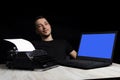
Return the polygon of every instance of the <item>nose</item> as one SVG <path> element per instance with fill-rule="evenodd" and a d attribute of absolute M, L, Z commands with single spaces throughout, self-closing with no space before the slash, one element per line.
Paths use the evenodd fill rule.
<path fill-rule="evenodd" d="M 43 25 L 43 29 L 46 29 L 46 27 L 47 26 Z"/>

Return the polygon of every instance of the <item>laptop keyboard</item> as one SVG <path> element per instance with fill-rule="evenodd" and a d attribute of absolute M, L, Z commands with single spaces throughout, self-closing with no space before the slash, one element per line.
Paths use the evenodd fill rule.
<path fill-rule="evenodd" d="M 99 62 L 87 60 L 70 60 L 69 62 L 76 65 L 80 64 L 81 65 L 87 65 L 85 66 L 89 65 L 93 64 L 91 65 L 95 64 L 93 65 L 98 64 L 103 64 L 103 62 Z"/>
<path fill-rule="evenodd" d="M 75 60 L 75 62 L 78 62 L 80 64 L 87 64 L 85 65 L 89 64 L 87 65 L 92 64 L 102 64 L 104 62 L 99 62 L 91 60 Z"/>
<path fill-rule="evenodd" d="M 67 62 L 67 66 L 72 67 L 80 68 L 84 69 L 88 69 L 97 67 L 110 65 L 110 63 L 101 62 L 97 62 L 92 60 L 93 61 L 87 60 L 68 60 Z"/>

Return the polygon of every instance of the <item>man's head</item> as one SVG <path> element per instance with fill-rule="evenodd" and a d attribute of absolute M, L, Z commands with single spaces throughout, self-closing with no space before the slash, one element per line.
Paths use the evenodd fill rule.
<path fill-rule="evenodd" d="M 51 34 L 51 26 L 45 17 L 41 16 L 40 16 L 36 18 L 35 22 L 36 30 L 37 34 L 40 34 L 41 37 L 49 37 Z"/>

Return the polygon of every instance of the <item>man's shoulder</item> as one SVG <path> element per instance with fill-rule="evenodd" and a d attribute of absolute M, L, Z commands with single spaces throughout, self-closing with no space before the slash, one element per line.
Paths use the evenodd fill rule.
<path fill-rule="evenodd" d="M 33 41 L 29 41 L 34 45 L 36 45 L 41 43 L 41 41 L 37 40 L 31 40 Z"/>

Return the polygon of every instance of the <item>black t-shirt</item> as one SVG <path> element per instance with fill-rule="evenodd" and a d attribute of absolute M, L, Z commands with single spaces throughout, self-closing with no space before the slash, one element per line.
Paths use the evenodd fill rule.
<path fill-rule="evenodd" d="M 36 49 L 40 49 L 45 50 L 48 54 L 48 55 L 53 57 L 57 59 L 57 60 L 61 60 L 66 59 L 66 58 L 73 49 L 71 45 L 65 40 L 53 40 L 51 41 L 32 41 L 33 44 Z"/>

